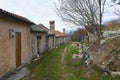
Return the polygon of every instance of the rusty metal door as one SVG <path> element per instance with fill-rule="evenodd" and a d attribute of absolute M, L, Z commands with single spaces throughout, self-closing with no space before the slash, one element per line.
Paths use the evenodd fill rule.
<path fill-rule="evenodd" d="M 20 66 L 21 64 L 21 33 L 20 32 L 16 32 L 15 34 L 16 44 L 16 68 Z"/>

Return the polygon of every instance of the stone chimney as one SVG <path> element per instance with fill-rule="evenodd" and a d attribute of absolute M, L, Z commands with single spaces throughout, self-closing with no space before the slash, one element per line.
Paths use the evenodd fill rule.
<path fill-rule="evenodd" d="M 65 35 L 65 28 L 63 28 L 63 32 Z"/>
<path fill-rule="evenodd" d="M 50 29 L 50 31 L 54 32 L 55 30 L 55 21 L 49 21 Z"/>

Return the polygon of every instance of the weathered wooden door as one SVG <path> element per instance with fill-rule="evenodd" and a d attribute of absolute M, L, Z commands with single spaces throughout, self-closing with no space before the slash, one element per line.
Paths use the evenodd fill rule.
<path fill-rule="evenodd" d="M 21 33 L 20 32 L 16 32 L 15 34 L 16 42 L 16 67 L 19 67 L 21 64 Z"/>
<path fill-rule="evenodd" d="M 40 53 L 40 49 L 41 37 L 39 35 L 37 38 L 37 49 L 39 55 Z"/>

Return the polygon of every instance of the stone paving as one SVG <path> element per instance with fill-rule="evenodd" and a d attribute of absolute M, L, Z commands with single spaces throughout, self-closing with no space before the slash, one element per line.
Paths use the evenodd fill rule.
<path fill-rule="evenodd" d="M 25 76 L 26 75 L 28 75 L 30 73 L 28 69 L 24 67 L 25 68 L 20 69 L 22 70 L 12 72 L 1 78 L 0 80 L 18 80 Z"/>

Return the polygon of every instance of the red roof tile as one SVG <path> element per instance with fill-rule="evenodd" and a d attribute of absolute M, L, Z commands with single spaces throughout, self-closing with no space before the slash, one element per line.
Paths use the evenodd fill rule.
<path fill-rule="evenodd" d="M 67 35 L 59 31 L 55 31 L 55 36 L 60 37 L 65 37 Z"/>

